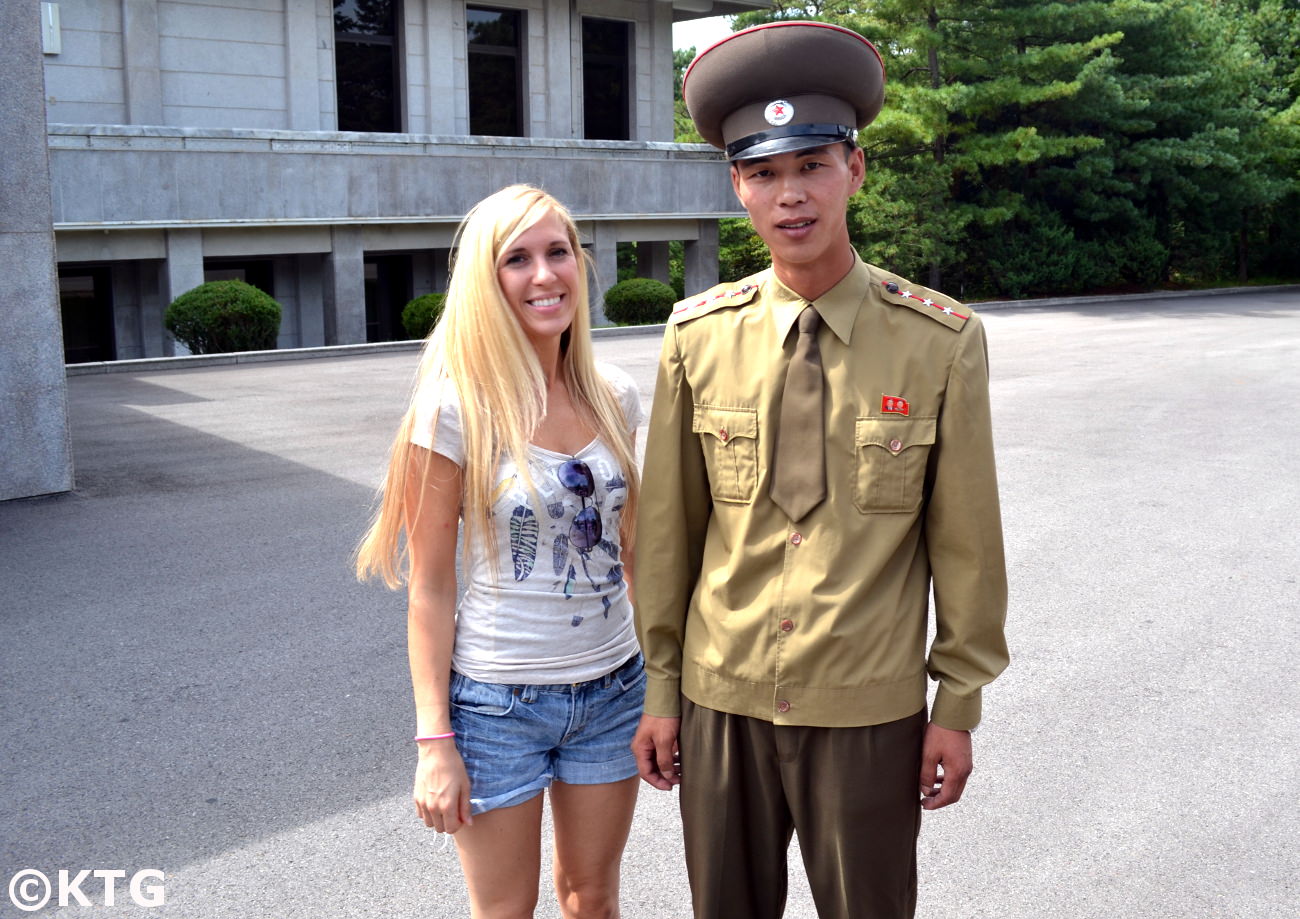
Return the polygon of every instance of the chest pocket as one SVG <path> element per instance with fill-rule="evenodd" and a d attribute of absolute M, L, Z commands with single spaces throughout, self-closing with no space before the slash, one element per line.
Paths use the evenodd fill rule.
<path fill-rule="evenodd" d="M 698 404 L 694 407 L 692 431 L 699 435 L 709 477 L 712 497 L 717 501 L 732 503 L 749 503 L 754 497 L 758 475 L 758 430 L 757 409 L 723 408 Z"/>
<path fill-rule="evenodd" d="M 854 505 L 861 513 L 907 513 L 916 511 L 921 504 L 926 466 L 936 433 L 936 418 L 878 418 L 856 418 L 855 438 L 856 474 L 854 493 Z"/>

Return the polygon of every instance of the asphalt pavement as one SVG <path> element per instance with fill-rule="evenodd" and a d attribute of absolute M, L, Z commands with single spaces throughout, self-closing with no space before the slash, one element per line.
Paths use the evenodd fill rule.
<path fill-rule="evenodd" d="M 455 853 L 416 819 L 408 796 L 414 758 L 402 595 L 353 581 L 348 558 L 366 523 L 391 436 L 408 394 L 417 356 L 412 351 L 69 377 L 77 491 L 68 495 L 0 504 L 0 765 L 0 916 L 206 919 L 436 919 L 469 915 Z M 1011 668 L 985 692 L 985 721 L 975 734 L 976 772 L 960 805 L 925 816 L 920 842 L 920 917 L 927 919 L 1290 919 L 1300 913 L 1300 805 L 1293 787 L 1300 746 L 1300 704 L 1294 662 L 1300 642 L 1300 291 L 1011 308 L 986 313 L 1010 584 Z M 675 796 L 643 786 L 623 867 L 626 919 L 689 917 Z M 628 369 L 650 403 L 659 338 L 645 334 L 599 339 L 599 355 Z M 795 850 L 788 917 L 816 916 Z M 41 895 L 40 876 L 52 880 L 51 904 L 32 914 L 11 902 Z M 60 870 L 84 898 L 59 907 Z M 558 918 L 545 876 L 538 917 Z"/>

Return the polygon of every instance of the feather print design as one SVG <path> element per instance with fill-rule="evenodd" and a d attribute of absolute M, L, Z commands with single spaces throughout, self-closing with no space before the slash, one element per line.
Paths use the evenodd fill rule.
<path fill-rule="evenodd" d="M 563 533 L 557 536 L 553 545 L 553 567 L 554 573 L 558 578 L 564 571 L 564 567 L 568 559 L 569 549 L 569 540 Z"/>
<path fill-rule="evenodd" d="M 616 474 L 615 477 L 607 481 L 605 485 L 607 491 L 612 491 L 618 489 L 626 488 L 626 482 L 620 474 Z"/>
<path fill-rule="evenodd" d="M 530 508 L 521 505 L 516 507 L 511 516 L 509 523 L 510 547 L 516 581 L 524 581 L 532 571 L 536 557 L 538 536 L 538 521 Z"/>
<path fill-rule="evenodd" d="M 619 561 L 619 548 L 613 544 L 607 539 L 603 539 L 599 541 L 598 546 L 601 549 L 615 561 Z"/>
<path fill-rule="evenodd" d="M 564 587 L 564 593 L 566 598 L 572 598 L 574 594 L 574 589 L 576 582 L 576 571 L 573 565 L 569 565 L 567 577 Z"/>
<path fill-rule="evenodd" d="M 564 505 L 562 501 L 548 504 L 547 508 L 549 516 L 553 519 L 561 519 L 564 515 Z"/>

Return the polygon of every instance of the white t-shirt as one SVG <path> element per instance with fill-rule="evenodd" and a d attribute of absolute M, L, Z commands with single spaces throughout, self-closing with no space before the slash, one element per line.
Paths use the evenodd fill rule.
<path fill-rule="evenodd" d="M 585 681 L 610 673 L 638 650 L 621 561 L 619 522 L 628 487 L 614 454 L 598 437 L 572 456 L 528 445 L 529 472 L 542 506 L 538 506 L 514 463 L 507 456 L 498 468 L 488 547 L 499 559 L 495 568 L 479 551 L 464 559 L 465 590 L 458 608 L 452 669 L 478 681 L 495 683 L 554 684 Z M 416 391 L 416 412 L 411 442 L 445 456 L 462 467 L 465 462 L 459 401 L 452 383 L 431 380 Z M 630 376 L 619 368 L 601 363 L 596 367 L 615 390 L 630 432 L 643 420 L 638 390 Z M 585 508 L 594 506 L 604 529 L 599 541 L 585 550 L 574 546 L 574 517 Z M 584 499 L 561 483 L 558 473 L 562 464 L 576 459 L 586 464 L 594 484 L 594 494 Z"/>

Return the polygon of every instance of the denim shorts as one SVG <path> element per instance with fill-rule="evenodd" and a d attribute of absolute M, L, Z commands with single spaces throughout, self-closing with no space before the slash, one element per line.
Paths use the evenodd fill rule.
<path fill-rule="evenodd" d="M 623 780 L 637 775 L 637 766 L 630 745 L 642 712 L 646 681 L 643 658 L 639 652 L 621 666 L 603 677 L 580 683 L 548 685 L 482 683 L 453 671 L 450 682 L 451 726 L 470 781 L 472 815 L 522 803 L 548 787 L 553 780 L 571 784 L 604 784 Z"/>

